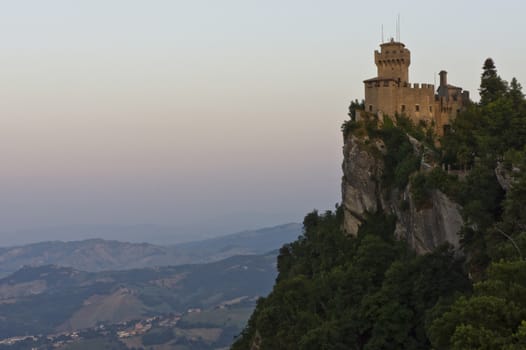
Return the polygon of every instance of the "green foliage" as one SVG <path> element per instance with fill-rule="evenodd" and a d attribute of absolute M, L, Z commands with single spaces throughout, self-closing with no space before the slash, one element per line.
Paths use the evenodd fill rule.
<path fill-rule="evenodd" d="M 526 262 L 522 261 L 494 263 L 488 270 L 488 275 L 487 279 L 476 284 L 474 294 L 468 297 L 460 297 L 447 311 L 433 321 L 429 331 L 430 338 L 435 349 L 523 349 L 526 344 L 525 331 L 526 321 Z"/>
<path fill-rule="evenodd" d="M 346 137 L 350 132 L 357 136 L 367 136 L 371 138 L 379 138 L 384 142 L 386 150 L 383 160 L 385 165 L 382 180 L 383 187 L 388 190 L 395 188 L 401 189 L 406 186 L 412 173 L 419 169 L 420 165 L 420 159 L 415 153 L 413 146 L 409 140 L 408 134 L 419 134 L 422 130 L 415 127 L 409 119 L 403 116 L 396 116 L 396 126 L 392 119 L 385 117 L 381 126 L 376 116 L 365 114 L 361 121 L 349 121 L 344 123 L 342 130 Z M 423 131 L 421 136 L 425 137 Z"/>
<path fill-rule="evenodd" d="M 342 131 L 346 137 L 350 133 L 360 137 L 367 136 L 368 138 L 381 139 L 385 145 L 385 154 L 381 154 L 376 147 L 369 147 L 369 151 L 376 156 L 383 158 L 384 168 L 381 180 L 383 188 L 387 191 L 395 188 L 402 189 L 408 184 L 410 175 L 419 169 L 420 165 L 420 159 L 409 139 L 408 133 L 417 130 L 408 118 L 401 116 L 397 116 L 397 122 L 404 127 L 396 125 L 390 118 L 385 118 L 381 126 L 377 117 L 369 114 L 364 114 L 362 120 L 358 121 L 346 121 L 342 127 Z"/>
<path fill-rule="evenodd" d="M 442 139 L 442 149 L 443 161 L 453 168 L 469 170 L 464 180 L 453 179 L 435 182 L 430 175 L 419 175 L 412 179 L 414 195 L 419 201 L 425 198 L 426 191 L 435 186 L 447 193 L 463 206 L 463 216 L 467 225 L 462 229 L 462 242 L 469 259 L 469 269 L 472 277 L 480 282 L 475 284 L 475 293 L 471 296 L 460 296 L 451 306 L 441 303 L 430 314 L 434 320 L 428 330 L 429 335 L 435 349 L 525 349 L 526 289 L 526 261 L 512 261 L 522 257 L 522 251 L 526 251 L 526 156 L 525 148 L 526 124 L 526 102 L 519 83 L 514 78 L 509 86 L 497 74 L 492 60 L 486 60 L 481 82 L 481 102 L 458 116 L 452 125 L 452 131 Z M 495 169 L 499 163 L 507 172 L 511 187 L 505 192 L 497 181 Z"/>
<path fill-rule="evenodd" d="M 343 134 L 344 138 L 345 138 L 351 133 L 358 128 L 359 124 L 356 122 L 350 119 L 345 121 L 344 121 L 341 127 L 341 130 Z"/>
<path fill-rule="evenodd" d="M 348 116 L 351 118 L 347 120 L 341 125 L 341 130 L 345 138 L 352 132 L 360 128 L 362 123 L 358 122 L 356 119 L 357 110 L 365 111 L 365 102 L 363 99 L 360 103 L 358 100 L 355 100 L 350 103 Z"/>
<path fill-rule="evenodd" d="M 419 208 L 425 207 L 429 202 L 431 198 L 431 192 L 434 190 L 439 190 L 446 194 L 450 197 L 459 201 L 459 195 L 462 191 L 462 183 L 459 181 L 457 176 L 448 174 L 440 168 L 438 166 L 427 173 L 420 172 L 414 175 L 411 179 L 411 194 L 416 206 Z"/>
<path fill-rule="evenodd" d="M 523 150 L 526 134 L 526 101 L 522 92 L 522 87 L 514 77 L 510 86 L 497 75 L 492 59 L 488 59 L 485 64 L 481 82 L 481 101 L 479 105 L 473 105 L 455 119 L 451 126 L 451 132 L 444 136 L 442 140 L 442 147 L 444 154 L 445 162 L 453 167 L 467 169 L 472 167 L 477 158 L 489 163 L 493 163 L 502 158 L 505 153 L 511 150 Z"/>
<path fill-rule="evenodd" d="M 473 105 L 466 111 L 458 115 L 452 124 L 451 131 L 442 138 L 442 160 L 449 168 L 464 170 L 465 179 L 458 181 L 449 195 L 462 205 L 466 225 L 462 231 L 462 241 L 469 260 L 469 267 L 473 277 L 477 279 L 483 278 L 485 269 L 492 259 L 500 259 L 520 256 L 516 250 L 526 250 L 525 234 L 526 230 L 526 150 L 525 146 L 526 134 L 526 101 L 520 85 L 514 77 L 509 85 L 499 77 L 492 60 L 488 59 L 484 64 L 480 88 L 481 100 L 478 105 Z M 509 186 L 507 194 L 497 180 L 495 168 L 503 169 L 507 174 Z M 421 196 L 428 183 L 419 178 L 415 183 L 420 191 L 416 193 Z"/>
<path fill-rule="evenodd" d="M 510 189 L 503 204 L 504 206 L 504 220 L 506 224 L 506 230 L 513 232 L 526 232 L 526 148 L 524 151 L 515 153 L 518 160 L 514 161 L 515 165 L 520 172 L 514 174 L 512 169 L 513 179 L 513 185 Z"/>
<path fill-rule="evenodd" d="M 479 230 L 483 230 L 490 226 L 494 221 L 500 217 L 501 213 L 501 202 L 504 198 L 504 193 L 497 180 L 493 169 L 483 164 L 478 164 L 472 169 L 462 185 L 459 192 L 456 197 L 460 204 L 464 206 L 463 214 L 468 224 L 475 224 Z"/>
<path fill-rule="evenodd" d="M 435 305 L 440 296 L 450 296 L 455 291 L 469 291 L 469 282 L 462 272 L 461 263 L 446 246 L 427 256 L 416 256 L 405 243 L 394 239 L 395 218 L 381 213 L 370 214 L 355 238 L 344 235 L 340 229 L 342 223 L 341 208 L 335 213 L 328 212 L 321 215 L 316 212 L 308 214 L 304 219 L 305 233 L 300 239 L 283 248 L 279 258 L 279 276 L 273 292 L 267 297 L 261 299 L 245 330 L 231 349 L 249 349 L 257 331 L 261 338 L 261 349 L 376 349 L 388 346 L 393 349 L 428 349 L 429 345 L 424 328 L 426 312 Z"/>
<path fill-rule="evenodd" d="M 426 142 L 430 145 L 434 144 L 432 129 L 428 127 L 424 121 L 422 121 L 416 125 L 412 121 L 411 119 L 404 115 L 395 115 L 396 126 L 403 131 L 418 140 L 422 142 Z"/>
<path fill-rule="evenodd" d="M 483 69 L 483 73 L 482 73 L 480 89 L 479 90 L 481 98 L 480 105 L 486 105 L 497 100 L 505 94 L 507 90 L 507 83 L 498 76 L 494 62 L 490 57 L 484 62 Z"/>
<path fill-rule="evenodd" d="M 414 172 L 419 169 L 420 164 L 420 160 L 415 153 L 414 149 L 405 132 L 400 128 L 384 124 L 384 127 L 377 132 L 384 142 L 386 147 L 387 152 L 384 157 L 384 172 L 382 178 L 382 183 L 386 189 L 395 188 L 403 189 L 409 181 L 409 176 Z"/>
<path fill-rule="evenodd" d="M 365 100 L 358 101 L 356 98 L 356 100 L 350 102 L 348 117 L 349 116 L 351 120 L 355 121 L 356 119 L 356 112 L 357 110 L 361 110 L 364 111 L 365 109 Z"/>

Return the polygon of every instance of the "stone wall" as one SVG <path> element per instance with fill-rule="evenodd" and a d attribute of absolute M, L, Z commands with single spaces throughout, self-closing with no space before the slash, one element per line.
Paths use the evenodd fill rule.
<path fill-rule="evenodd" d="M 429 126 L 434 119 L 435 105 L 434 85 L 426 84 L 415 84 L 411 86 L 410 84 L 398 84 L 397 82 L 386 80 L 378 80 L 377 82 L 371 81 L 365 83 L 365 95 L 366 111 L 374 113 L 380 113 L 386 115 L 393 116 L 396 114 L 402 114 L 407 116 L 417 123 L 421 120 L 426 121 Z"/>

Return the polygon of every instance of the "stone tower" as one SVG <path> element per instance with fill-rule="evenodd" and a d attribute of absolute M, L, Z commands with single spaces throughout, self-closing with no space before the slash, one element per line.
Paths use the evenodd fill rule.
<path fill-rule="evenodd" d="M 400 42 L 395 42 L 393 38 L 391 41 L 380 45 L 380 52 L 376 50 L 375 53 L 375 63 L 377 67 L 377 78 L 382 79 L 391 79 L 400 82 L 405 83 L 409 82 L 410 51 L 406 48 L 404 44 Z"/>

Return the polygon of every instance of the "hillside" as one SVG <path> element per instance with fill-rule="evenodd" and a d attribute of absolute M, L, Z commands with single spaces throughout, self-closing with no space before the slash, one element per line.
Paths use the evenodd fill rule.
<path fill-rule="evenodd" d="M 93 327 L 100 323 L 111 324 L 169 313 L 182 313 L 192 308 L 209 309 L 225 304 L 233 304 L 268 294 L 276 275 L 275 262 L 275 254 L 262 255 L 238 256 L 208 264 L 138 269 L 124 271 L 84 272 L 69 268 L 55 266 L 25 267 L 0 281 L 0 339 L 25 334 L 44 334 Z"/>
<path fill-rule="evenodd" d="M 175 248 L 178 253 L 182 255 L 186 255 L 189 259 L 196 259 L 196 261 L 209 261 L 223 259 L 229 256 L 241 254 L 262 254 L 279 248 L 284 244 L 294 241 L 302 234 L 302 228 L 301 224 L 295 223 L 291 223 L 278 226 L 256 230 L 245 231 L 225 236 L 198 241 L 179 244 Z"/>
<path fill-rule="evenodd" d="M 492 60 L 485 61 L 480 87 L 481 102 L 473 103 L 453 120 L 450 131 L 438 140 L 426 124 L 415 125 L 403 115 L 384 117 L 362 111 L 360 120 L 355 117 L 360 104 L 353 102 L 350 109 L 351 120 L 345 122 L 342 128 L 345 139 L 342 192 L 342 205 L 334 212 L 308 214 L 304 220 L 304 234 L 296 241 L 281 248 L 278 258 L 278 279 L 271 293 L 260 300 L 244 331 L 233 346 L 232 350 L 329 349 L 498 349 L 517 350 L 526 348 L 526 119 L 526 100 L 518 82 L 514 78 L 509 84 L 498 76 Z"/>
<path fill-rule="evenodd" d="M 4 276 L 17 270 L 23 266 L 55 265 L 69 267 L 85 271 L 119 270 L 159 266 L 170 266 L 218 261 L 235 255 L 252 254 L 262 254 L 277 249 L 282 245 L 296 239 L 301 233 L 301 224 L 288 224 L 252 231 L 248 231 L 211 239 L 171 246 L 160 246 L 144 243 L 132 243 L 112 241 L 97 239 L 69 242 L 45 242 L 15 247 L 0 248 L 0 276 Z"/>

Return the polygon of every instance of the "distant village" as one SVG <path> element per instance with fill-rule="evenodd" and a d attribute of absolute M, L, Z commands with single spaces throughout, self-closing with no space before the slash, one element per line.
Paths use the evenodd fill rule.
<path fill-rule="evenodd" d="M 171 313 L 166 315 L 151 317 L 141 320 L 134 320 L 111 325 L 101 324 L 92 328 L 77 331 L 65 332 L 49 335 L 32 335 L 13 337 L 0 340 L 0 349 L 16 349 L 21 348 L 34 350 L 49 349 L 59 349 L 68 344 L 86 339 L 101 338 L 103 337 L 123 340 L 127 338 L 144 335 L 153 328 L 173 328 L 184 314 L 175 314 Z M 202 312 L 197 308 L 195 309 L 189 309 L 187 313 Z M 33 347 L 19 347 L 22 345 L 29 345 Z"/>
<path fill-rule="evenodd" d="M 168 331 L 174 329 L 180 323 L 181 319 L 192 314 L 200 314 L 207 311 L 197 307 L 187 309 L 184 313 L 170 313 L 113 324 L 101 323 L 94 327 L 85 329 L 44 335 L 26 335 L 0 339 L 0 350 L 41 350 L 62 349 L 74 344 L 96 339 L 107 340 L 112 340 L 121 345 L 123 349 L 139 350 L 147 348 L 151 346 L 143 345 L 141 341 L 148 337 L 148 332 L 158 334 L 164 330 Z M 227 310 L 240 305 L 247 303 L 254 305 L 258 297 L 251 297 L 243 296 L 232 300 L 224 301 L 213 308 L 215 310 Z M 188 342 L 200 342 L 199 336 L 193 335 L 185 338 Z"/>

